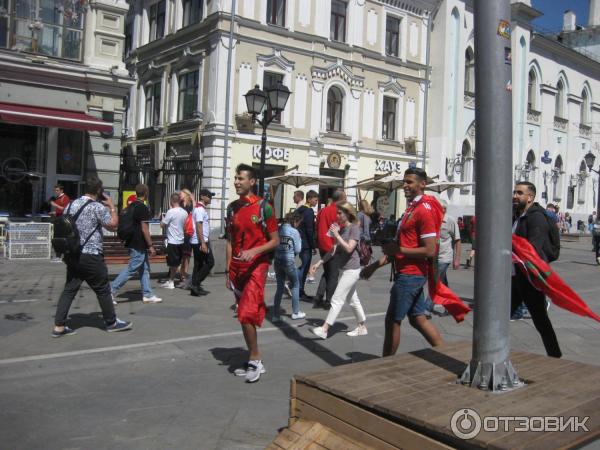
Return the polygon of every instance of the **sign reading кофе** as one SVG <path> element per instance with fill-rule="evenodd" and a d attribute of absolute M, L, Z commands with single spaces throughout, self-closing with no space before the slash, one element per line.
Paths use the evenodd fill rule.
<path fill-rule="evenodd" d="M 289 150 L 284 148 L 278 148 L 266 147 L 265 156 L 265 160 L 289 161 Z M 253 159 L 260 159 L 261 155 L 261 147 L 255 145 L 252 149 Z"/>

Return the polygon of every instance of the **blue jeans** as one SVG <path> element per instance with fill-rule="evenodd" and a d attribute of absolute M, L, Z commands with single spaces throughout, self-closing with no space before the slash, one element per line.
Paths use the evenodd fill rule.
<path fill-rule="evenodd" d="M 440 281 L 445 285 L 448 286 L 447 271 L 450 265 L 450 263 L 438 263 L 438 269 L 439 277 Z"/>
<path fill-rule="evenodd" d="M 397 273 L 395 277 L 395 281 L 390 293 L 390 301 L 386 316 L 387 321 L 401 322 L 407 315 L 416 316 L 425 314 L 429 309 L 427 302 L 424 296 L 423 289 L 427 280 L 424 276 L 410 275 Z"/>
<path fill-rule="evenodd" d="M 293 313 L 297 314 L 299 311 L 299 286 L 298 271 L 295 265 L 295 260 L 279 260 L 275 259 L 274 263 L 277 285 L 274 301 L 274 309 L 273 316 L 279 316 L 279 311 L 285 283 L 287 278 L 290 282 L 290 288 L 292 295 L 292 307 Z"/>
<path fill-rule="evenodd" d="M 307 275 L 310 268 L 310 264 L 312 259 L 312 251 L 309 247 L 308 249 L 302 249 L 299 255 L 301 261 L 301 265 L 298 269 L 299 289 L 300 295 L 305 295 L 304 287 L 306 282 Z"/>
<path fill-rule="evenodd" d="M 147 298 L 154 296 L 154 293 L 150 285 L 150 269 L 147 251 L 140 252 L 134 249 L 129 249 L 129 254 L 130 258 L 127 267 L 122 270 L 111 284 L 111 291 L 115 293 L 132 277 L 138 273 L 139 273 L 143 296 Z"/>

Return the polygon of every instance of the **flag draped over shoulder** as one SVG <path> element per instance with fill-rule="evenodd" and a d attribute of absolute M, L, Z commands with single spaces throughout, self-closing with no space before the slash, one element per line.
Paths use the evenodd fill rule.
<path fill-rule="evenodd" d="M 458 322 L 462 322 L 465 315 L 471 311 L 471 308 L 467 305 L 448 287 L 441 282 L 437 268 L 437 263 L 428 263 L 428 288 L 431 299 L 436 304 L 442 305 L 453 318 Z M 421 202 L 429 204 L 435 220 L 439 238 L 439 232 L 443 220 L 444 214 L 443 208 L 437 199 L 433 196 L 423 195 Z"/>
<path fill-rule="evenodd" d="M 553 303 L 560 307 L 580 316 L 589 317 L 600 322 L 600 316 L 592 311 L 589 307 L 558 275 L 547 262 L 540 258 L 533 246 L 526 239 L 512 234 L 512 259 L 517 267 L 529 280 L 532 285 L 551 299 Z"/>

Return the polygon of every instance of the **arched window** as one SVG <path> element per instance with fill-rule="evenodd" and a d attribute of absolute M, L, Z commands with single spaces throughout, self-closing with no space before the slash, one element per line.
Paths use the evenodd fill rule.
<path fill-rule="evenodd" d="M 462 164 L 463 162 L 462 169 L 460 175 L 460 182 L 473 182 L 473 158 L 471 146 L 468 140 L 464 140 L 462 145 L 461 156 Z M 464 190 L 468 191 L 468 187 Z"/>
<path fill-rule="evenodd" d="M 587 89 L 584 88 L 582 92 L 581 97 L 582 101 L 580 107 L 580 124 L 587 125 L 589 122 L 589 98 L 588 94 Z"/>
<path fill-rule="evenodd" d="M 469 46 L 465 53 L 465 75 L 464 90 L 466 93 L 475 94 L 475 63 L 473 50 Z"/>
<path fill-rule="evenodd" d="M 535 168 L 536 170 L 535 163 L 535 153 L 531 150 L 530 150 L 527 155 L 524 169 L 523 174 L 523 178 L 527 181 L 535 180 L 534 174 Z"/>
<path fill-rule="evenodd" d="M 584 160 L 580 164 L 578 176 L 578 190 L 577 203 L 581 204 L 585 203 L 586 195 L 586 189 L 587 167 Z"/>
<path fill-rule="evenodd" d="M 535 71 L 532 68 L 529 73 L 528 88 L 528 111 L 536 110 L 537 102 L 537 79 Z"/>
<path fill-rule="evenodd" d="M 329 89 L 327 96 L 327 105 L 326 128 L 327 131 L 336 132 L 342 132 L 343 92 L 337 87 L 334 86 Z"/>
<path fill-rule="evenodd" d="M 565 118 L 564 109 L 564 105 L 565 87 L 562 79 L 557 82 L 557 91 L 555 101 L 555 116 L 561 118 Z"/>
<path fill-rule="evenodd" d="M 562 184 L 564 176 L 563 171 L 563 161 L 561 156 L 559 155 L 556 159 L 554 167 L 552 171 L 553 191 L 553 201 L 560 201 L 562 198 Z"/>

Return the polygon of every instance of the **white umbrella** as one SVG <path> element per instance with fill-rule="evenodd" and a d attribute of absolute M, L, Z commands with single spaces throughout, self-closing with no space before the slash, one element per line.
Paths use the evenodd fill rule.
<path fill-rule="evenodd" d="M 389 175 L 381 177 L 376 177 L 358 182 L 357 184 L 350 187 L 365 191 L 378 191 L 385 192 L 398 189 L 403 186 L 403 176 L 399 175 Z"/>
<path fill-rule="evenodd" d="M 265 181 L 266 182 L 273 186 L 284 184 L 291 185 L 297 187 L 309 185 L 335 185 L 340 184 L 342 180 L 336 177 L 316 174 L 311 174 L 296 172 L 289 172 L 291 173 L 286 173 L 276 176 L 266 178 Z"/>
<path fill-rule="evenodd" d="M 472 186 L 476 183 L 468 182 L 459 182 L 443 181 L 432 183 L 426 186 L 426 190 L 433 191 L 439 193 L 443 192 L 449 189 L 458 188 L 462 188 Z"/>

